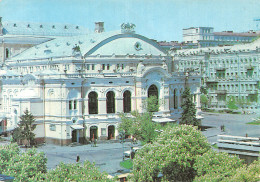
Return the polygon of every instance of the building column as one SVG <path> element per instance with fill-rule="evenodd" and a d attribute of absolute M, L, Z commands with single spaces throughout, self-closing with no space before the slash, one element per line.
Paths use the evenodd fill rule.
<path fill-rule="evenodd" d="M 98 113 L 101 114 L 107 114 L 106 98 L 98 98 Z"/>
<path fill-rule="evenodd" d="M 123 111 L 123 98 L 115 98 L 116 104 L 115 102 L 116 108 L 116 113 L 122 113 Z"/>

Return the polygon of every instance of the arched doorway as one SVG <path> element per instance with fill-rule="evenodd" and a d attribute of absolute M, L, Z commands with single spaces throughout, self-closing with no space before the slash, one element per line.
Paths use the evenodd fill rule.
<path fill-rule="evenodd" d="M 156 96 L 158 99 L 158 89 L 155 85 L 151 85 L 148 90 L 148 97 L 152 96 Z"/>
<path fill-rule="evenodd" d="M 115 113 L 115 95 L 113 91 L 109 91 L 106 95 L 107 112 L 108 113 Z"/>
<path fill-rule="evenodd" d="M 158 104 L 158 90 L 156 86 L 155 85 L 151 85 L 148 90 L 148 98 L 153 97 L 153 99 L 149 100 L 148 99 L 147 106 L 147 110 L 150 112 L 158 112 L 159 107 Z"/>
<path fill-rule="evenodd" d="M 108 140 L 115 139 L 115 126 L 111 125 L 109 126 L 108 127 Z"/>
<path fill-rule="evenodd" d="M 98 128 L 97 126 L 91 126 L 90 129 L 90 138 L 91 140 L 99 138 L 98 137 L 98 132 L 97 134 Z"/>
<path fill-rule="evenodd" d="M 127 90 L 127 91 L 124 92 L 123 97 L 123 109 L 124 113 L 130 113 L 131 111 L 131 92 Z"/>
<path fill-rule="evenodd" d="M 88 102 L 89 110 L 89 114 L 98 114 L 98 94 L 95 92 L 90 92 L 88 96 Z"/>

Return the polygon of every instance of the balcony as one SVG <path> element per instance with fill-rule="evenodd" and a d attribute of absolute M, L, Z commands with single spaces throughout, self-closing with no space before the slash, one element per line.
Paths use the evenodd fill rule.
<path fill-rule="evenodd" d="M 250 65 L 248 65 L 244 67 L 248 70 L 253 70 L 254 68 L 254 66 Z"/>
<path fill-rule="evenodd" d="M 224 95 L 227 94 L 227 90 L 216 90 L 215 93 L 220 95 Z"/>
<path fill-rule="evenodd" d="M 222 66 L 219 66 L 215 68 L 217 72 L 218 71 L 225 71 L 226 69 L 226 68 Z"/>

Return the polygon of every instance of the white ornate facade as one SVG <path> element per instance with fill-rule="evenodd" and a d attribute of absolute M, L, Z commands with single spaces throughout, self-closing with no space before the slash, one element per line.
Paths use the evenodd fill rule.
<path fill-rule="evenodd" d="M 202 76 L 202 85 L 206 86 L 210 100 L 210 107 L 217 108 L 227 108 L 227 103 L 231 97 L 235 98 L 239 107 L 243 109 L 250 110 L 259 111 L 260 107 L 260 81 L 260 38 L 252 43 L 230 46 L 193 49 L 181 50 L 174 53 L 174 62 L 179 65 L 179 71 L 183 71 L 190 69 L 199 72 Z"/>
<path fill-rule="evenodd" d="M 159 113 L 164 117 L 179 119 L 181 111 L 181 92 L 184 91 L 185 83 L 190 87 L 194 95 L 194 99 L 199 109 L 199 97 L 200 75 L 185 75 L 180 72 L 176 72 L 172 57 L 154 42 L 143 36 L 134 33 L 134 24 L 124 24 L 121 31 L 94 33 L 78 36 L 56 37 L 51 40 L 35 46 L 6 61 L 1 73 L 1 108 L 2 118 L 7 118 L 7 130 L 16 127 L 20 117 L 27 108 L 36 117 L 37 123 L 36 136 L 39 140 L 62 145 L 77 141 L 81 142 L 83 138 L 89 139 L 96 138 L 100 140 L 115 139 L 118 135 L 117 126 L 120 121 L 119 114 L 123 112 L 128 113 L 135 110 L 143 112 L 145 99 L 151 95 L 157 95 L 161 102 Z"/>

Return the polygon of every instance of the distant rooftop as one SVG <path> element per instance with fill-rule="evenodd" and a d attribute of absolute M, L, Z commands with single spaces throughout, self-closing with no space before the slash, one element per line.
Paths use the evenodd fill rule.
<path fill-rule="evenodd" d="M 3 26 L 3 34 L 6 35 L 27 35 L 48 36 L 67 36 L 82 35 L 90 33 L 90 31 L 86 28 L 81 26 L 69 24 L 51 23 L 42 23 L 22 22 L 2 22 Z"/>
<path fill-rule="evenodd" d="M 233 36 L 248 37 L 254 37 L 260 35 L 260 34 L 258 34 L 255 32 L 246 32 L 238 33 L 231 31 L 225 31 L 221 32 L 215 32 L 212 34 L 219 36 Z"/>

